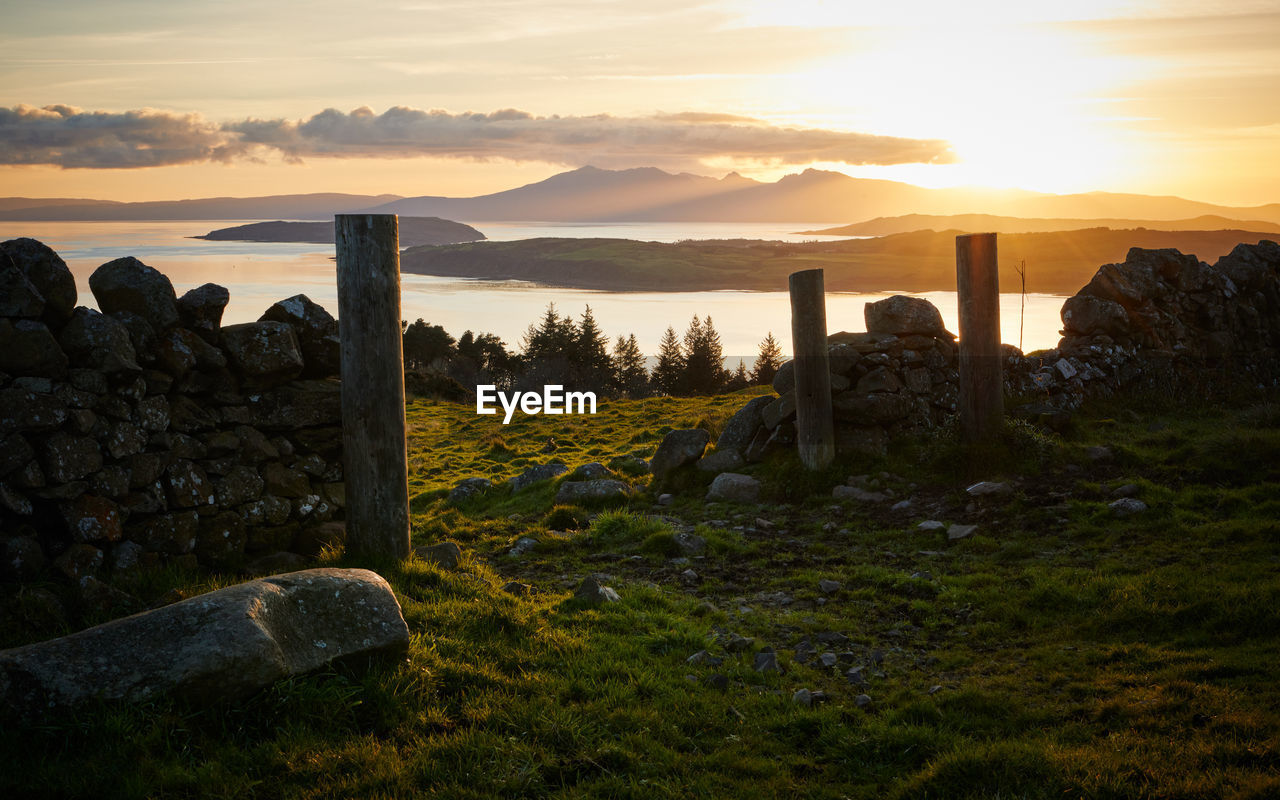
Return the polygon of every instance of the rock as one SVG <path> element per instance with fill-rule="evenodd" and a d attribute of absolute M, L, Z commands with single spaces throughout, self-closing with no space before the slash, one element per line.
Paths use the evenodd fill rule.
<path fill-rule="evenodd" d="M 303 376 L 308 377 L 326 377 L 338 374 L 340 365 L 340 346 L 337 323 L 328 312 L 305 295 L 299 294 L 274 304 L 261 316 L 260 321 L 271 321 L 289 324 L 296 334 L 304 361 Z"/>
<path fill-rule="evenodd" d="M 867 333 L 877 334 L 891 334 L 899 336 L 918 335 L 941 337 L 949 337 L 938 309 L 926 299 L 902 295 L 895 295 L 883 300 L 867 304 L 863 307 Z"/>
<path fill-rule="evenodd" d="M 217 566 L 224 565 L 238 558 L 245 550 L 247 538 L 244 520 L 239 514 L 233 511 L 225 511 L 211 517 L 201 516 L 198 525 L 197 539 L 194 552 L 202 564 Z"/>
<path fill-rule="evenodd" d="M 306 474 L 298 470 L 290 468 L 279 462 L 268 462 L 260 468 L 260 473 L 264 482 L 265 490 L 268 494 L 295 499 L 304 497 L 310 494 L 310 482 Z"/>
<path fill-rule="evenodd" d="M 585 481 L 609 479 L 614 477 L 614 473 L 603 465 L 598 462 L 592 462 L 582 465 L 575 469 L 571 475 L 572 479 Z"/>
<path fill-rule="evenodd" d="M 493 488 L 493 484 L 489 479 L 478 477 L 463 479 L 451 489 L 447 495 L 446 502 L 452 505 L 456 505 L 476 497 Z"/>
<path fill-rule="evenodd" d="M 914 399 L 910 394 L 890 392 L 878 392 L 870 394 L 860 394 L 857 390 L 838 394 L 832 398 L 833 414 L 836 420 L 850 421 L 859 425 L 880 425 L 897 421 L 908 416 L 914 407 Z"/>
<path fill-rule="evenodd" d="M 975 524 L 956 524 L 952 523 L 947 529 L 947 536 L 949 541 L 953 541 L 963 539 L 972 535 L 979 527 Z"/>
<path fill-rule="evenodd" d="M 240 464 L 234 467 L 215 483 L 215 492 L 218 505 L 223 508 L 230 508 L 255 501 L 261 496 L 265 486 L 265 482 L 256 470 L 249 466 Z"/>
<path fill-rule="evenodd" d="M 109 374 L 125 371 L 136 372 L 140 370 L 128 330 L 116 319 L 85 307 L 77 307 L 59 334 L 58 341 L 73 366 L 93 368 Z"/>
<path fill-rule="evenodd" d="M 513 557 L 520 557 L 536 548 L 538 541 L 531 537 L 523 536 L 518 538 L 512 547 L 508 550 L 507 555 Z"/>
<path fill-rule="evenodd" d="M 1111 300 L 1084 294 L 1077 294 L 1064 301 L 1061 312 L 1065 334 L 1082 336 L 1104 334 L 1114 336 L 1125 334 L 1129 330 L 1130 322 L 1129 315 L 1121 304 Z"/>
<path fill-rule="evenodd" d="M 70 636 L 0 652 L 0 697 L 6 710 L 24 718 L 37 717 L 52 708 L 73 707 L 95 700 L 139 702 L 170 694 L 198 703 L 244 697 L 278 680 L 359 658 L 402 655 L 408 649 L 408 630 L 390 586 L 377 573 L 356 569 L 315 569 L 251 581 L 101 625 Z"/>
<path fill-rule="evenodd" d="M 119 506 L 106 498 L 92 495 L 83 495 L 62 505 L 61 512 L 74 542 L 119 541 L 122 537 L 122 518 Z"/>
<path fill-rule="evenodd" d="M 710 439 L 709 433 L 701 429 L 676 429 L 666 435 L 650 461 L 650 471 L 656 480 L 661 481 L 676 469 L 695 462 L 702 456 Z"/>
<path fill-rule="evenodd" d="M 598 502 L 612 500 L 625 499 L 630 493 L 630 487 L 622 481 L 610 479 L 583 481 L 564 481 L 559 486 L 554 500 L 555 504 L 568 504 Z"/>
<path fill-rule="evenodd" d="M 86 575 L 81 577 L 77 583 L 78 596 L 81 606 L 88 611 L 99 614 L 104 614 L 121 609 L 128 610 L 135 609 L 141 605 L 140 601 L 127 593 L 115 588 L 92 575 Z"/>
<path fill-rule="evenodd" d="M 55 567 L 64 575 L 74 581 L 78 581 L 82 577 L 86 575 L 96 575 L 102 568 L 105 557 L 103 551 L 87 543 L 76 543 L 71 545 L 60 555 L 54 560 Z M 0 683 L 0 696 L 3 696 L 3 687 Z"/>
<path fill-rule="evenodd" d="M 413 552 L 416 557 L 423 561 L 434 564 L 445 570 L 453 570 L 457 568 L 462 558 L 461 548 L 455 542 L 442 542 L 432 545 L 425 545 L 414 548 Z"/>
<path fill-rule="evenodd" d="M 306 556 L 316 557 L 328 550 L 339 550 L 345 546 L 346 540 L 346 532 L 345 523 L 340 521 L 332 521 L 311 525 L 302 529 L 295 538 L 292 550 Z"/>
<path fill-rule="evenodd" d="M 555 462 L 529 467 L 519 475 L 510 479 L 511 488 L 513 493 L 518 493 L 538 483 L 551 479 L 568 472 L 567 466 L 562 463 Z"/>
<path fill-rule="evenodd" d="M 1002 482 L 983 481 L 972 485 L 966 489 L 966 493 L 971 496 L 980 497 L 1011 494 L 1013 490 L 1007 483 Z"/>
<path fill-rule="evenodd" d="M 894 373 L 890 372 L 886 367 L 877 367 L 860 378 L 854 391 L 858 394 L 869 394 L 879 392 L 898 392 L 903 388 L 901 382 Z"/>
<path fill-rule="evenodd" d="M 802 688 L 793 693 L 792 702 L 807 707 L 813 706 L 813 694 L 806 688 Z"/>
<path fill-rule="evenodd" d="M 1096 463 L 1104 463 L 1113 460 L 1114 453 L 1109 447 L 1103 446 L 1088 446 L 1084 451 L 1087 458 Z"/>
<path fill-rule="evenodd" d="M 45 565 L 46 560 L 40 544 L 35 538 L 28 536 L 20 536 L 5 541 L 3 551 L 3 561 L 0 565 L 0 574 L 22 583 L 27 583 L 36 579 Z"/>
<path fill-rule="evenodd" d="M 46 440 L 41 453 L 41 465 L 47 478 L 54 483 L 58 484 L 76 481 L 100 470 L 104 464 L 100 447 L 95 440 L 89 437 L 75 436 L 59 430 Z"/>
<path fill-rule="evenodd" d="M 165 470 L 165 485 L 167 498 L 174 508 L 201 508 L 214 505 L 216 501 L 214 486 L 203 469 L 190 460 L 178 459 Z"/>
<path fill-rule="evenodd" d="M 1111 492 L 1111 496 L 1117 498 L 1128 498 L 1135 497 L 1140 491 L 1140 487 L 1135 484 L 1129 483 L 1118 487 Z"/>
<path fill-rule="evenodd" d="M 855 706 L 859 708 L 870 708 L 873 704 L 872 698 L 866 694 L 858 694 L 855 699 Z"/>
<path fill-rule="evenodd" d="M 298 377 L 303 369 L 304 363 L 297 338 L 292 327 L 286 323 L 267 321 L 226 326 L 221 331 L 223 344 L 235 369 L 255 386 L 262 388 L 276 386 Z"/>
<path fill-rule="evenodd" d="M 574 598 L 590 606 L 597 606 L 609 603 L 618 602 L 620 598 L 616 591 L 610 587 L 601 585 L 595 577 L 589 577 L 584 579 L 575 592 Z"/>
<path fill-rule="evenodd" d="M 111 549 L 108 561 L 112 573 L 117 577 L 139 570 L 145 552 L 144 548 L 135 542 L 129 541 L 123 541 L 118 543 Z"/>
<path fill-rule="evenodd" d="M 697 583 L 699 580 L 699 575 L 691 568 L 680 573 L 680 578 L 685 582 L 691 584 Z"/>
<path fill-rule="evenodd" d="M 1123 497 L 1109 503 L 1109 507 L 1114 515 L 1121 518 L 1132 516 L 1147 511 L 1148 507 L 1146 503 L 1134 497 Z"/>
<path fill-rule="evenodd" d="M 129 538 L 143 545 L 147 550 L 172 555 L 179 555 L 192 552 L 196 544 L 199 516 L 194 512 L 181 512 L 148 517 L 135 525 L 131 517 L 128 533 Z"/>
<path fill-rule="evenodd" d="M 341 424 L 341 384 L 331 380 L 292 381 L 286 385 L 255 392 L 249 396 L 247 404 L 239 409 L 223 409 L 230 422 L 267 429 L 284 430 Z"/>
<path fill-rule="evenodd" d="M 659 494 L 656 500 L 657 504 L 661 506 L 669 506 L 674 502 L 675 498 L 674 494 L 668 493 Z"/>
<path fill-rule="evenodd" d="M 724 645 L 726 650 L 730 652 L 743 652 L 750 648 L 754 643 L 754 639 L 749 637 L 744 637 L 736 633 L 734 633 L 729 636 Z"/>
<path fill-rule="evenodd" d="M 526 597 L 532 594 L 533 587 L 531 585 L 514 581 L 510 581 L 501 587 L 501 591 L 519 597 Z"/>
<path fill-rule="evenodd" d="M 842 455 L 858 454 L 875 455 L 882 455 L 887 452 L 889 437 L 882 427 L 856 427 L 839 423 L 834 430 L 837 454 Z"/>
<path fill-rule="evenodd" d="M 695 465 L 699 471 L 716 473 L 729 472 L 745 466 L 746 462 L 741 453 L 736 449 L 720 449 L 718 446 L 716 450 L 698 460 Z"/>
<path fill-rule="evenodd" d="M 736 412 L 725 426 L 716 442 L 716 451 L 736 450 L 741 454 L 750 444 L 757 430 L 763 425 L 762 410 L 774 400 L 767 396 L 760 396 L 753 399 Z"/>
<path fill-rule="evenodd" d="M 833 488 L 832 493 L 833 498 L 839 500 L 852 500 L 864 503 L 881 503 L 887 500 L 886 495 L 880 492 L 866 490 L 859 487 L 840 485 Z"/>
<path fill-rule="evenodd" d="M 74 277 L 64 262 L 53 250 L 37 240 L 29 238 L 19 238 L 0 243 L 0 264 L 16 268 L 43 301 L 39 317 L 53 329 L 57 329 L 70 317 L 77 302 L 77 292 Z M 0 307 L 4 304 L 9 294 L 7 285 L 0 280 Z"/>
<path fill-rule="evenodd" d="M 841 583 L 837 581 L 826 579 L 819 580 L 819 589 L 825 594 L 832 594 L 839 591 L 842 587 Z"/>
<path fill-rule="evenodd" d="M 794 376 L 795 364 L 794 360 L 789 360 L 781 364 L 775 374 L 771 386 L 779 396 L 794 389 Z"/>
<path fill-rule="evenodd" d="M 686 531 L 682 531 L 675 534 L 673 539 L 680 551 L 685 556 L 693 556 L 701 554 L 706 550 L 707 543 L 705 538 L 696 534 Z"/>
<path fill-rule="evenodd" d="M 711 485 L 706 496 L 706 501 L 722 501 L 738 503 L 757 503 L 762 484 L 754 478 L 739 473 L 725 472 L 716 476 Z"/>
<path fill-rule="evenodd" d="M 137 314 L 148 321 L 157 333 L 179 323 L 177 299 L 171 283 L 167 277 L 133 257 L 123 257 L 102 265 L 89 276 L 89 286 L 103 313 L 110 314 L 117 311 L 125 311 Z"/>
<path fill-rule="evenodd" d="M 68 360 L 49 329 L 42 321 L 31 319 L 9 319 L 0 317 L 0 371 L 18 375 L 54 378 L 62 377 L 67 374 Z M 0 287 L 0 298 L 4 288 Z"/>
<path fill-rule="evenodd" d="M 686 658 L 686 664 L 695 666 L 700 665 L 708 659 L 709 655 L 708 651 L 704 649 L 705 650 L 700 650 Z"/>
<path fill-rule="evenodd" d="M 936 532 L 944 530 L 947 526 L 940 521 L 934 520 L 926 520 L 921 522 L 917 525 L 917 529 L 924 532 Z"/>
<path fill-rule="evenodd" d="M 772 672 L 777 673 L 781 671 L 776 652 L 772 651 L 763 651 L 755 654 L 753 668 L 757 672 Z"/>
<path fill-rule="evenodd" d="M 847 670 L 844 674 L 847 682 L 854 685 L 863 686 L 869 684 L 864 673 L 864 667 L 856 666 Z"/>
<path fill-rule="evenodd" d="M 210 343 L 217 343 L 223 314 L 229 300 L 229 291 L 224 287 L 211 283 L 207 283 L 187 292 L 177 300 L 177 308 L 183 326 L 193 331 Z"/>
<path fill-rule="evenodd" d="M 791 419 L 796 414 L 796 397 L 794 391 L 789 391 L 772 400 L 772 401 L 761 409 L 761 417 L 765 427 L 769 430 L 773 430 L 785 421 Z"/>

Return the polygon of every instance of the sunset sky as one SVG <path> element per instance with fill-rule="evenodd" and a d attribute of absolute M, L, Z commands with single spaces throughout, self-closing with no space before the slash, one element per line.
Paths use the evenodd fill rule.
<path fill-rule="evenodd" d="M 585 163 L 610 168 L 647 166 L 719 176 L 732 171 L 767 180 L 811 166 L 932 186 L 1015 186 L 1053 192 L 1101 190 L 1169 194 L 1234 206 L 1280 202 L 1280 1 L 1090 0 L 1009 3 L 1002 0 L 859 2 L 721 0 L 717 2 L 562 0 L 365 0 L 359 3 L 141 0 L 30 2 L 2 1 L 5 7 L 0 42 L 0 195 L 87 197 L 128 200 L 327 191 L 465 196 L 512 188 Z"/>

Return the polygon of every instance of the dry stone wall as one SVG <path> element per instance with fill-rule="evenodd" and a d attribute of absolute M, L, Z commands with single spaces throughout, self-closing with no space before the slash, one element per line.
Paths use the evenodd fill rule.
<path fill-rule="evenodd" d="M 0 246 L 0 578 L 27 581 L 53 577 L 110 600 L 103 582 L 164 564 L 238 567 L 263 555 L 284 568 L 339 537 L 343 500 L 337 322 L 302 294 L 272 305 L 257 323 L 222 326 L 221 317 L 230 296 L 225 288 L 208 283 L 177 298 L 168 277 L 134 258 L 120 258 L 98 267 L 88 281 L 100 311 L 79 305 L 72 273 L 54 251 L 34 239 L 15 239 Z"/>
<path fill-rule="evenodd" d="M 1057 348 L 1027 355 L 1004 344 L 1004 379 L 1011 413 L 1052 424 L 1061 423 L 1087 399 L 1150 391 L 1214 394 L 1237 389 L 1255 390 L 1280 386 L 1280 244 L 1266 241 L 1240 245 L 1212 266 L 1174 250 L 1131 249 L 1123 263 L 1103 265 L 1088 285 L 1062 305 L 1063 336 Z M 958 397 L 958 350 L 936 307 L 921 298 L 896 296 L 865 306 L 866 333 L 839 332 L 829 336 L 829 355 L 837 453 L 882 453 L 893 436 L 941 425 L 956 413 Z M 781 366 L 772 385 L 778 396 L 754 398 L 731 419 L 712 451 L 697 464 L 716 472 L 761 459 L 771 451 L 795 446 L 794 362 Z"/>

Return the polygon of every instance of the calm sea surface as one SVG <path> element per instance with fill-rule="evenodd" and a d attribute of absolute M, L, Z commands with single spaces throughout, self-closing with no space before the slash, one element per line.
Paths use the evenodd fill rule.
<path fill-rule="evenodd" d="M 752 360 L 765 333 L 771 331 L 788 352 L 790 345 L 789 299 L 786 292 L 721 291 L 670 293 L 617 293 L 544 287 L 513 281 L 479 281 L 406 274 L 402 275 L 402 317 L 410 321 L 420 318 L 443 326 L 456 337 L 466 329 L 496 333 L 514 348 L 529 324 L 539 318 L 551 301 L 560 312 L 579 316 L 587 304 L 608 336 L 635 333 L 645 354 L 655 354 L 661 336 L 669 324 L 682 334 L 693 315 L 711 315 L 728 357 Z M 75 274 L 82 304 L 95 306 L 87 278 L 102 262 L 132 255 L 167 274 L 179 294 L 209 281 L 228 287 L 232 297 L 223 320 L 228 323 L 254 321 L 275 301 L 303 292 L 336 315 L 336 285 L 332 246 L 312 244 L 213 242 L 187 238 L 241 223 L 220 220 L 167 222 L 0 222 L 0 241 L 26 235 L 44 241 L 61 255 Z M 800 241 L 815 239 L 791 232 L 823 226 L 711 223 L 556 224 L 510 222 L 476 224 L 491 240 L 510 240 L 547 236 L 570 237 L 611 237 L 670 242 L 683 239 L 752 238 Z M 1024 351 L 1055 346 L 1059 338 L 1061 295 L 1027 295 L 1022 340 Z M 827 304 L 828 330 L 864 330 L 863 305 L 888 294 L 829 293 Z M 1003 294 L 1001 313 L 1004 342 L 1018 344 L 1021 296 Z M 921 293 L 939 308 L 950 331 L 957 330 L 955 292 Z"/>

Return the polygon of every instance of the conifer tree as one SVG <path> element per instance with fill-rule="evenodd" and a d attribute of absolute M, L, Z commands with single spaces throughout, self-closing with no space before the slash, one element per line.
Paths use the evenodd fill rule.
<path fill-rule="evenodd" d="M 635 335 L 631 333 L 629 337 L 618 336 L 614 348 L 612 356 L 614 390 L 617 394 L 635 398 L 647 396 L 649 392 L 649 378 L 644 366 L 644 358 Z"/>
<path fill-rule="evenodd" d="M 572 350 L 569 355 L 571 367 L 568 383 L 577 391 L 591 391 L 602 394 L 609 390 L 613 375 L 613 364 L 608 351 L 608 338 L 600 331 L 588 304 L 578 324 Z"/>
<path fill-rule="evenodd" d="M 651 374 L 651 381 L 655 390 L 663 394 L 672 395 L 680 392 L 686 366 L 685 355 L 675 329 L 669 326 L 660 342 L 657 362 Z"/>
<path fill-rule="evenodd" d="M 770 331 L 760 345 L 759 353 L 750 373 L 751 383 L 759 385 L 770 384 L 783 361 L 783 352 Z"/>
<path fill-rule="evenodd" d="M 740 359 L 737 368 L 730 376 L 725 385 L 725 390 L 731 392 L 746 388 L 751 385 L 750 377 L 745 366 L 744 361 Z"/>
<path fill-rule="evenodd" d="M 723 367 L 723 355 L 721 342 L 710 317 L 701 322 L 695 314 L 684 336 L 684 347 L 686 359 L 682 392 L 692 394 L 714 394 L 722 389 L 728 376 Z"/>

